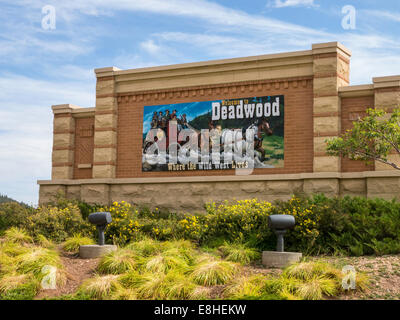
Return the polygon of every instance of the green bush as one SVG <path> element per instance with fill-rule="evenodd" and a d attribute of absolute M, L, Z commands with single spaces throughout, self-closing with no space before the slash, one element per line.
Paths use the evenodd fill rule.
<path fill-rule="evenodd" d="M 306 254 L 341 254 L 357 256 L 374 254 L 379 255 L 400 253 L 400 202 L 379 199 L 369 199 L 358 197 L 329 198 L 321 194 L 310 196 L 294 196 L 286 201 L 276 201 L 272 203 L 255 199 L 226 202 L 219 204 L 213 202 L 206 204 L 206 214 L 173 213 L 163 210 L 134 206 L 126 202 L 115 202 L 109 207 L 92 206 L 81 202 L 59 199 L 53 205 L 45 206 L 34 209 L 15 203 L 0 204 L 0 233 L 11 227 L 23 228 L 36 240 L 40 234 L 52 241 L 60 242 L 76 233 L 91 237 L 96 233 L 95 227 L 87 222 L 86 216 L 92 211 L 110 211 L 113 220 L 106 230 L 106 242 L 121 245 L 144 239 L 165 240 L 184 239 L 194 241 L 203 246 L 212 249 L 220 247 L 226 243 L 246 243 L 247 247 L 263 250 L 273 250 L 276 245 L 276 236 L 268 226 L 268 217 L 272 214 L 289 214 L 295 216 L 296 224 L 293 230 L 288 231 L 285 237 L 285 246 L 288 251 L 300 251 Z"/>
<path fill-rule="evenodd" d="M 70 204 L 63 209 L 51 206 L 43 206 L 38 208 L 32 215 L 28 217 L 26 229 L 33 235 L 37 235 L 42 234 L 47 238 L 57 242 L 61 242 L 74 234 L 80 233 L 86 235 L 91 234 L 95 231 L 95 227 L 82 218 L 80 211 L 77 205 Z"/>
<path fill-rule="evenodd" d="M 5 203 L 0 203 L 0 234 L 2 233 L 7 229 L 14 227 L 24 228 L 26 224 L 27 218 L 35 212 L 34 208 L 28 207 L 20 204 L 16 202 L 9 202 Z"/>

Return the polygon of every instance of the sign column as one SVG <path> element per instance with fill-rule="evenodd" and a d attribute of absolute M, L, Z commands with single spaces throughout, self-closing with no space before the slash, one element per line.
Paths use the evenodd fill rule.
<path fill-rule="evenodd" d="M 115 91 L 115 77 L 114 72 L 120 69 L 113 67 L 109 67 L 107 68 L 95 69 L 97 79 L 96 90 L 95 126 L 94 141 L 94 153 L 93 178 L 115 178 L 117 135 L 117 108 L 118 106 Z"/>
<path fill-rule="evenodd" d="M 349 86 L 349 67 L 351 54 L 350 51 L 338 42 L 330 42 L 332 43 L 317 44 L 312 47 L 313 52 L 314 94 L 313 120 L 314 132 L 314 149 L 313 172 L 341 172 L 340 162 L 340 157 L 331 157 L 326 154 L 326 145 L 325 140 L 331 138 L 339 136 L 341 132 L 341 101 L 338 92 L 339 87 L 345 86 Z"/>

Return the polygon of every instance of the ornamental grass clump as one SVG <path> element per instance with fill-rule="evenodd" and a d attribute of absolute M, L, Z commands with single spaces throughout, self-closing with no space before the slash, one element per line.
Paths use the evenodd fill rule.
<path fill-rule="evenodd" d="M 148 258 L 144 261 L 142 267 L 144 270 L 159 273 L 165 273 L 172 269 L 187 270 L 189 266 L 185 259 L 177 255 L 175 255 L 171 252 L 164 252 Z"/>
<path fill-rule="evenodd" d="M 191 274 L 191 277 L 194 282 L 200 285 L 207 286 L 220 285 L 225 284 L 232 279 L 237 274 L 238 270 L 238 266 L 232 262 L 215 260 L 205 261 L 193 267 L 193 270 Z"/>
<path fill-rule="evenodd" d="M 193 281 L 184 274 L 177 270 L 172 270 L 167 273 L 146 273 L 138 276 L 136 283 L 131 287 L 135 289 L 138 299 L 149 299 L 156 300 L 160 299 L 169 300 L 176 300 L 189 299 L 192 295 L 197 286 Z"/>
<path fill-rule="evenodd" d="M 165 279 L 166 275 L 162 273 L 160 274 L 149 273 L 145 273 L 140 276 L 140 281 L 137 282 L 136 291 L 138 299 L 147 299 L 156 300 L 165 299 L 167 293 L 166 283 Z"/>
<path fill-rule="evenodd" d="M 144 238 L 143 240 L 137 241 L 132 242 L 127 245 L 126 248 L 132 250 L 137 256 L 146 257 L 156 254 L 162 251 L 162 246 L 160 242 L 156 240 L 149 238 Z"/>
<path fill-rule="evenodd" d="M 62 265 L 61 264 L 60 259 L 56 251 L 38 247 L 32 247 L 30 250 L 18 256 L 16 260 L 17 264 L 17 271 L 21 273 L 28 273 L 32 272 L 35 275 L 39 275 L 42 271 L 43 266 L 53 266 L 62 269 Z"/>
<path fill-rule="evenodd" d="M 117 290 L 110 296 L 111 301 L 112 300 L 137 300 L 137 294 L 135 290 L 125 288 L 122 288 Z"/>
<path fill-rule="evenodd" d="M 261 258 L 261 254 L 259 250 L 252 248 L 250 248 L 243 244 L 239 243 L 225 243 L 224 245 L 219 247 L 219 251 L 220 250 L 225 260 L 239 263 L 243 265 L 247 265 Z"/>
<path fill-rule="evenodd" d="M 118 281 L 119 275 L 104 275 L 106 276 L 95 275 L 94 277 L 87 280 L 83 283 L 78 292 L 78 294 L 82 294 L 91 298 L 92 299 L 104 299 L 111 298 L 111 296 L 117 294 L 117 292 L 121 290 L 122 287 Z"/>
<path fill-rule="evenodd" d="M 223 294 L 225 298 L 230 299 L 256 299 L 262 295 L 265 288 L 265 284 L 266 278 L 264 275 L 254 275 L 252 276 L 242 276 L 235 279 L 225 288 Z"/>
<path fill-rule="evenodd" d="M 305 300 L 321 300 L 325 296 L 333 296 L 337 295 L 338 291 L 338 282 L 333 279 L 326 278 L 322 276 L 314 276 L 314 277 L 305 281 L 299 285 L 295 293 L 295 295 Z"/>
<path fill-rule="evenodd" d="M 0 253 L 1 253 L 10 257 L 15 257 L 24 253 L 28 252 L 30 248 L 28 245 L 22 245 L 18 243 L 12 242 L 3 242 L 1 243 L 0 244 Z"/>
<path fill-rule="evenodd" d="M 40 246 L 46 248 L 50 249 L 54 249 L 56 246 L 56 244 L 52 241 L 48 239 L 43 235 L 42 234 L 38 234 L 35 239 L 35 243 Z"/>
<path fill-rule="evenodd" d="M 5 237 L 6 241 L 23 244 L 24 243 L 33 243 L 33 240 L 26 230 L 17 227 L 13 227 L 5 231 Z"/>
<path fill-rule="evenodd" d="M 130 271 L 134 270 L 137 262 L 133 251 L 125 248 L 120 248 L 117 250 L 109 253 L 102 257 L 99 263 L 98 267 L 98 271 L 103 274 L 121 274 Z"/>
<path fill-rule="evenodd" d="M 313 278 L 317 276 L 321 276 L 339 281 L 341 278 L 341 272 L 337 269 L 327 263 L 321 261 L 315 262 L 310 261 L 308 262 L 300 262 L 292 265 L 286 268 L 284 272 L 284 276 L 292 277 L 303 280 L 308 280 Z"/>
<path fill-rule="evenodd" d="M 38 280 L 31 274 L 20 274 L 13 273 L 5 275 L 1 278 L 0 283 L 0 300 L 30 300 L 34 298 L 37 294 L 39 290 L 40 285 Z"/>
<path fill-rule="evenodd" d="M 15 289 L 29 282 L 30 281 L 34 280 L 34 279 L 31 274 L 22 274 L 12 273 L 6 275 L 1 278 L 0 283 L 0 294 L 4 294 L 11 290 Z"/>
<path fill-rule="evenodd" d="M 286 268 L 278 278 L 266 280 L 265 291 L 270 294 L 276 294 L 286 299 L 294 300 L 298 299 L 311 300 L 320 300 L 326 297 L 332 297 L 336 296 L 341 292 L 343 292 L 342 283 L 343 276 L 340 270 L 332 266 L 325 262 L 319 261 L 311 261 L 307 262 L 302 262 L 294 264 Z M 356 290 L 364 291 L 368 285 L 368 279 L 366 275 L 362 273 L 356 273 Z"/>
<path fill-rule="evenodd" d="M 167 276 L 165 280 L 169 284 L 166 289 L 166 299 L 176 299 L 180 300 L 185 299 L 189 299 L 193 292 L 197 286 L 193 282 L 193 281 L 184 274 L 177 272 L 170 272 Z"/>
<path fill-rule="evenodd" d="M 88 237 L 83 236 L 79 233 L 75 234 L 71 237 L 67 238 L 65 242 L 63 244 L 63 250 L 73 253 L 78 253 L 81 245 L 91 245 L 95 244 L 94 240 Z"/>

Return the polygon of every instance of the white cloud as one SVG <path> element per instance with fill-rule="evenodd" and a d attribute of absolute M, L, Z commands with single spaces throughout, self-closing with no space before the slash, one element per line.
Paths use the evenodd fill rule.
<path fill-rule="evenodd" d="M 154 41 L 150 39 L 151 40 L 147 40 L 141 43 L 140 46 L 142 49 L 151 54 L 155 54 L 159 52 L 160 50 L 160 46 L 156 45 Z"/>
<path fill-rule="evenodd" d="M 307 7 L 313 6 L 317 6 L 314 4 L 314 0 L 275 0 L 272 6 L 276 7 L 277 8 L 289 7 L 298 6 L 309 6 Z"/>
<path fill-rule="evenodd" d="M 400 22 L 400 13 L 398 12 L 392 12 L 376 10 L 362 10 L 362 12 L 367 13 L 365 14 L 384 19 L 390 20 L 396 22 Z"/>

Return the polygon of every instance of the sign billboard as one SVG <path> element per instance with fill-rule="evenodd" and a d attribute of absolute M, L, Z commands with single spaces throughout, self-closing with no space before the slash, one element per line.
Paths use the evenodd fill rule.
<path fill-rule="evenodd" d="M 175 171 L 198 170 L 232 169 L 248 165 L 248 160 L 254 159 L 254 168 L 282 168 L 284 164 L 284 95 L 268 96 L 182 103 L 148 106 L 144 106 L 143 121 L 142 171 Z M 250 146 L 254 147 L 254 154 L 249 156 L 246 152 Z"/>

